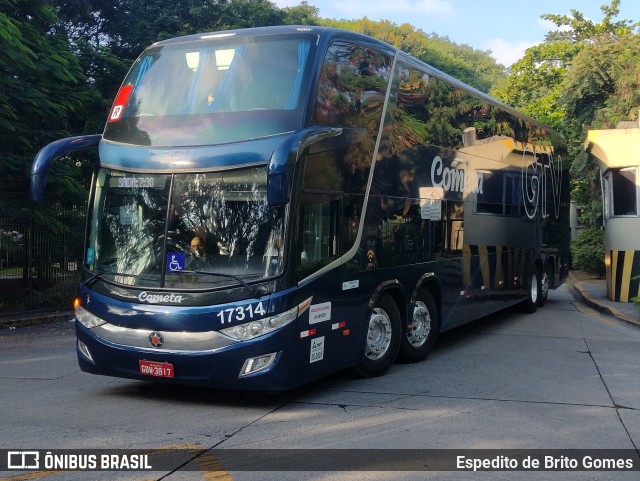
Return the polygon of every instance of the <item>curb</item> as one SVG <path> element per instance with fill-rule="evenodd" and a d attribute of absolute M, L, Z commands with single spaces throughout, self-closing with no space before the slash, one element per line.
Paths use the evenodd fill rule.
<path fill-rule="evenodd" d="M 63 311 L 25 313 L 18 313 L 13 316 L 9 315 L 4 315 L 0 317 L 0 329 L 5 329 L 19 327 L 23 327 L 40 325 L 64 322 L 68 321 L 74 317 L 74 310 L 61 310 Z"/>
<path fill-rule="evenodd" d="M 640 327 L 640 322 L 639 320 L 628 316 L 617 309 L 611 306 L 604 305 L 592 297 L 579 286 L 580 282 L 575 282 L 572 277 L 572 282 L 568 284 L 569 289 L 586 303 L 598 311 L 602 313 L 614 316 L 619 319 Z"/>

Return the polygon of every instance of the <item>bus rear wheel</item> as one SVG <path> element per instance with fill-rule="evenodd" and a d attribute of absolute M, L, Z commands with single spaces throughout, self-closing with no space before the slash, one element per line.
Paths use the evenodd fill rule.
<path fill-rule="evenodd" d="M 353 368 L 357 375 L 364 378 L 380 376 L 388 371 L 396 360 L 400 344 L 400 338 L 402 330 L 399 310 L 396 304 L 390 296 L 383 294 L 376 302 L 371 311 L 365 333 L 365 350 L 362 360 Z"/>
<path fill-rule="evenodd" d="M 526 287 L 527 289 L 527 299 L 521 304 L 525 313 L 532 313 L 536 312 L 542 289 L 541 284 L 541 276 L 537 267 L 532 265 L 530 272 L 529 279 Z"/>
<path fill-rule="evenodd" d="M 433 348 L 439 329 L 438 315 L 435 301 L 429 291 L 425 289 L 421 289 L 418 294 L 410 312 L 411 317 L 408 321 L 404 329 L 402 339 L 400 345 L 399 357 L 405 362 L 419 362 L 425 359 Z"/>
<path fill-rule="evenodd" d="M 554 274 L 554 267 L 552 262 L 548 261 L 546 265 L 545 271 L 541 278 L 540 293 L 538 300 L 538 307 L 543 307 L 546 303 L 548 296 L 550 290 L 552 286 L 552 281 Z"/>

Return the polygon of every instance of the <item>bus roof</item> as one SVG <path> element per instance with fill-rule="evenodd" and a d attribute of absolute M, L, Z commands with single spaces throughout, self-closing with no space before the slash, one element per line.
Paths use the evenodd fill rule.
<path fill-rule="evenodd" d="M 183 36 L 156 42 L 151 46 L 159 46 L 218 38 L 244 38 L 265 35 L 274 35 L 301 34 L 318 35 L 319 43 L 327 44 L 336 39 L 349 40 L 374 45 L 395 56 L 396 54 L 405 61 L 423 69 L 430 75 L 439 79 L 484 101 L 492 104 L 530 123 L 545 129 L 551 133 L 563 137 L 560 133 L 540 121 L 526 115 L 514 108 L 432 66 L 385 42 L 362 33 L 344 29 L 331 27 L 306 25 L 283 25 L 215 31 Z"/>

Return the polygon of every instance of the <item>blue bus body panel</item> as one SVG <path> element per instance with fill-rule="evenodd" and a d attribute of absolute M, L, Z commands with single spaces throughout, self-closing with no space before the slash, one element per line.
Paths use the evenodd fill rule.
<path fill-rule="evenodd" d="M 300 318 L 278 330 L 252 340 L 234 343 L 210 350 L 176 351 L 119 344 L 96 335 L 96 330 L 88 328 L 76 321 L 77 339 L 86 345 L 93 359 L 93 363 L 78 349 L 78 360 L 81 370 L 95 374 L 161 382 L 167 380 L 140 374 L 139 360 L 171 363 L 175 369 L 175 377 L 170 380 L 176 383 L 206 385 L 222 388 L 270 390 L 280 390 L 292 387 L 293 372 L 296 368 L 285 348 L 293 344 Z M 291 289 L 257 299 L 250 299 L 216 306 L 196 307 L 182 307 L 163 305 L 152 305 L 114 300 L 83 287 L 80 296 L 82 305 L 88 306 L 93 314 L 120 328 L 146 331 L 150 334 L 155 331 L 167 334 L 185 332 L 193 333 L 214 331 L 242 323 L 236 319 L 230 319 L 229 314 L 237 309 L 263 302 L 267 311 L 266 317 L 295 306 L 296 289 Z M 238 380 L 238 376 L 245 361 L 249 358 L 276 352 L 278 354 L 276 362 L 270 369 Z"/>
<path fill-rule="evenodd" d="M 269 315 L 282 311 L 273 311 L 270 306 L 280 306 L 287 302 L 290 296 L 290 291 L 281 292 L 273 296 L 269 295 L 259 298 L 251 298 L 214 306 L 187 306 L 152 304 L 146 304 L 141 302 L 127 302 L 102 295 L 83 286 L 80 290 L 80 303 L 90 309 L 91 313 L 112 324 L 123 327 L 141 329 L 199 332 L 210 331 L 232 326 L 241 322 L 229 322 L 229 316 L 222 316 L 224 311 L 261 303 Z M 149 295 L 156 295 L 153 291 L 140 291 L 139 297 L 132 296 L 136 301 L 140 300 L 140 294 Z M 161 295 L 166 295 L 166 292 L 159 291 Z"/>
<path fill-rule="evenodd" d="M 180 148 L 153 148 L 114 144 L 103 140 L 99 146 L 99 153 L 101 161 L 101 166 L 124 170 L 150 171 L 159 172 L 191 172 L 201 170 L 229 169 L 268 162 L 277 145 L 287 137 L 286 134 L 249 141 L 225 144 L 217 146 L 196 146 Z"/>

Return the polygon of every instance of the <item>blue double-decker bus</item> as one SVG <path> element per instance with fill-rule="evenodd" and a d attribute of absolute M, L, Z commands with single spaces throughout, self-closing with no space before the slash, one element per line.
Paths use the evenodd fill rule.
<path fill-rule="evenodd" d="M 562 284 L 568 267 L 568 184 L 565 141 L 557 132 L 387 44 L 357 33 L 331 28 L 286 26 L 198 34 L 159 42 L 144 50 L 127 75 L 110 110 L 103 134 L 61 139 L 41 149 L 32 165 L 32 196 L 41 200 L 50 163 L 58 156 L 80 149 L 97 148 L 99 154 L 90 192 L 82 280 L 75 306 L 78 362 L 84 372 L 118 377 L 239 389 L 272 391 L 288 389 L 347 368 L 364 377 L 384 374 L 398 360 L 421 362 L 433 348 L 437 334 L 517 303 L 530 313 L 545 303 L 549 290 Z"/>

